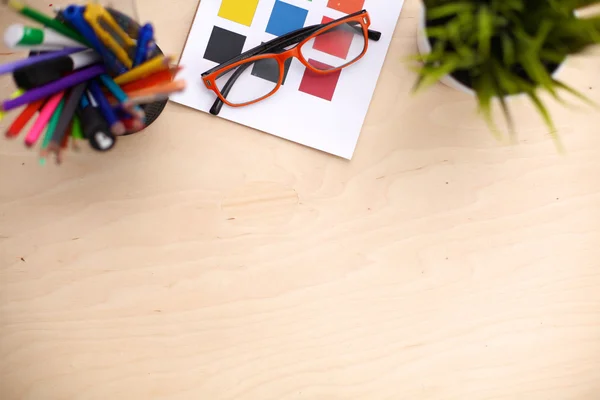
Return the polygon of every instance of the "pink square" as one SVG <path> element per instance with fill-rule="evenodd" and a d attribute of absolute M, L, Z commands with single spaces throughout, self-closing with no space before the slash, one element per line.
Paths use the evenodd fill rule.
<path fill-rule="evenodd" d="M 346 59 L 348 55 L 351 45 L 355 35 L 353 32 L 341 29 L 335 29 L 330 32 L 327 32 L 315 38 L 313 48 L 339 58 Z M 332 19 L 327 17 L 323 17 L 322 22 L 324 24 L 332 21 Z"/>
<path fill-rule="evenodd" d="M 324 74 L 318 74 L 306 68 L 299 88 L 300 91 L 323 99 L 329 101 L 331 101 L 333 97 L 341 74 L 341 70 L 332 73 Z M 326 69 L 332 69 L 332 67 L 328 65 L 315 60 L 309 59 L 308 62 L 316 68 L 325 70 Z"/>

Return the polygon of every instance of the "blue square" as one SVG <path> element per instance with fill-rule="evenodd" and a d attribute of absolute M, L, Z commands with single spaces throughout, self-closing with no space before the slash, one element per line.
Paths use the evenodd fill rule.
<path fill-rule="evenodd" d="M 308 10 L 277 0 L 276 0 L 266 29 L 267 33 L 277 36 L 281 36 L 293 31 L 303 28 L 307 18 Z"/>

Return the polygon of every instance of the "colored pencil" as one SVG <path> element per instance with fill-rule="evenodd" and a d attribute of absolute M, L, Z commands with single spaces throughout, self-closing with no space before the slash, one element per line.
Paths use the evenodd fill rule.
<path fill-rule="evenodd" d="M 60 150 L 68 149 L 69 138 L 72 136 L 72 122 L 71 120 L 67 128 L 66 133 L 63 138 L 60 146 Z M 61 150 L 57 154 L 57 163 L 59 163 L 62 161 L 61 152 Z"/>
<path fill-rule="evenodd" d="M 102 92 L 99 85 L 94 79 L 89 82 L 89 91 L 88 95 L 90 99 L 90 103 L 94 106 L 94 101 L 97 105 L 97 106 L 109 125 L 112 133 L 117 136 L 122 135 L 126 132 L 124 125 L 116 116 L 110 105 L 108 101 Z"/>
<path fill-rule="evenodd" d="M 6 46 L 8 47 L 19 52 L 50 52 L 59 51 L 65 47 L 58 46 L 46 45 L 19 45 L 17 46 Z"/>
<path fill-rule="evenodd" d="M 111 77 L 106 74 L 99 75 L 102 82 L 109 90 L 117 100 L 120 104 L 128 101 L 128 96 L 122 89 Z M 141 119 L 145 119 L 145 113 L 141 107 L 137 106 L 132 108 L 135 113 L 137 118 Z"/>
<path fill-rule="evenodd" d="M 186 80 L 178 80 L 171 82 L 155 86 L 148 88 L 139 90 L 129 93 L 129 100 L 138 97 L 156 95 L 166 94 L 170 94 L 175 92 L 179 92 L 185 89 L 186 85 Z"/>
<path fill-rule="evenodd" d="M 62 141 L 68 127 L 74 115 L 81 98 L 87 86 L 86 81 L 74 87 L 69 93 L 68 98 L 65 102 L 63 110 L 54 132 L 52 136 L 49 151 L 58 152 L 60 144 Z"/>
<path fill-rule="evenodd" d="M 168 100 L 170 95 L 177 92 L 184 90 L 186 86 L 184 81 L 176 81 L 171 84 L 166 84 L 156 88 L 151 88 L 140 91 L 136 94 L 131 96 L 124 104 L 124 105 L 128 106 L 153 103 L 161 101 Z"/>
<path fill-rule="evenodd" d="M 72 130 L 72 135 L 74 139 L 80 140 L 84 139 L 83 131 L 82 130 L 81 121 L 78 115 L 75 115 L 73 119 Z"/>
<path fill-rule="evenodd" d="M 57 51 L 35 56 L 33 56 L 19 60 L 0 65 L 0 75 L 3 74 L 10 73 L 20 68 L 39 63 L 39 62 L 48 60 L 67 55 L 85 50 L 85 48 L 81 47 L 74 48 L 67 48 Z"/>
<path fill-rule="evenodd" d="M 77 32 L 52 17 L 50 17 L 32 8 L 17 0 L 9 0 L 8 5 L 20 14 L 33 20 L 68 37 L 86 46 L 89 45 L 85 39 Z"/>
<path fill-rule="evenodd" d="M 120 85 L 124 85 L 125 84 L 148 76 L 154 73 L 159 71 L 168 69 L 170 64 L 172 60 L 171 56 L 158 56 L 142 64 L 115 78 L 115 82 Z"/>
<path fill-rule="evenodd" d="M 60 92 L 55 94 L 49 99 L 41 110 L 39 115 L 31 129 L 29 131 L 25 139 L 25 145 L 29 147 L 33 146 L 39 138 L 43 130 L 46 125 L 62 99 L 64 95 L 64 92 Z"/>
<path fill-rule="evenodd" d="M 135 119 L 128 117 L 130 118 L 122 118 L 121 120 L 124 124 L 128 132 L 135 132 L 139 130 L 140 126 Z"/>
<path fill-rule="evenodd" d="M 46 99 L 41 99 L 29 104 L 13 122 L 8 129 L 5 134 L 7 138 L 16 138 L 25 126 L 29 121 L 40 109 L 44 103 Z"/>
<path fill-rule="evenodd" d="M 13 99 L 23 94 L 25 92 L 21 89 L 18 89 L 10 95 L 10 98 Z M 4 118 L 5 114 L 5 112 L 4 111 L 0 111 L 0 121 Z"/>
<path fill-rule="evenodd" d="M 63 109 L 65 104 L 65 99 L 63 95 L 58 105 L 54 111 L 46 129 L 46 133 L 43 139 L 41 147 L 44 151 L 48 146 L 49 145 L 57 126 L 62 114 Z"/>
<path fill-rule="evenodd" d="M 175 76 L 182 68 L 180 67 L 176 67 L 169 70 L 160 71 L 145 78 L 140 79 L 121 86 L 121 88 L 128 96 L 132 93 L 138 90 L 149 88 L 157 85 L 167 83 L 173 81 Z M 114 104 L 117 99 L 113 96 L 106 90 L 105 91 L 111 104 Z"/>
<path fill-rule="evenodd" d="M 126 105 L 121 105 L 116 107 L 115 106 L 115 111 L 119 118 L 124 124 L 126 129 L 130 133 L 139 131 L 145 127 L 145 121 L 142 119 L 132 117 L 136 114 L 133 110 L 133 105 L 128 106 Z"/>
<path fill-rule="evenodd" d="M 134 97 L 130 98 L 125 104 L 128 106 L 131 106 L 147 104 L 168 100 L 170 96 L 169 94 L 152 94 L 154 95 L 149 95 Z"/>
<path fill-rule="evenodd" d="M 0 108 L 7 111 L 25 104 L 27 104 L 65 90 L 78 84 L 89 80 L 105 72 L 104 66 L 100 65 L 95 65 L 90 67 L 77 71 L 61 79 L 48 84 L 39 88 L 35 88 L 16 98 L 11 100 L 5 100 Z"/>
<path fill-rule="evenodd" d="M 160 71 L 144 78 L 140 79 L 134 81 L 121 86 L 121 87 L 124 92 L 129 94 L 134 91 L 154 86 L 160 84 L 169 82 L 173 80 L 178 72 L 183 68 L 179 67 L 176 67 L 172 69 Z"/>

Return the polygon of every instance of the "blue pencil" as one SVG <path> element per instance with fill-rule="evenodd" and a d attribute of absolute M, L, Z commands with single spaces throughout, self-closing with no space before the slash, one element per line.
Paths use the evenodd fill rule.
<path fill-rule="evenodd" d="M 90 80 L 88 87 L 91 95 L 90 97 L 90 101 L 95 101 L 98 105 L 99 109 L 106 120 L 109 126 L 112 133 L 117 136 L 122 135 L 126 133 L 126 129 L 123 123 L 117 117 L 110 105 L 108 100 L 103 93 L 97 81 L 95 80 Z"/>
<path fill-rule="evenodd" d="M 115 97 L 119 103 L 124 103 L 128 100 L 128 96 L 116 82 L 107 74 L 99 75 L 102 82 L 109 90 Z M 133 106 L 133 111 L 135 111 L 137 117 L 143 122 L 145 117 L 145 113 L 141 107 L 136 105 L 137 106 Z"/>

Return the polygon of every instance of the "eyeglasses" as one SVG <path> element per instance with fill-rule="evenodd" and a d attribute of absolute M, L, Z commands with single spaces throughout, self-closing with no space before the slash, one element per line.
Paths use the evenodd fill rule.
<path fill-rule="evenodd" d="M 361 59 L 366 53 L 369 40 L 379 41 L 381 32 L 369 30 L 370 22 L 369 14 L 365 9 L 330 22 L 306 27 L 281 36 L 245 52 L 238 56 L 207 71 L 201 75 L 206 88 L 215 92 L 218 97 L 210 110 L 211 114 L 218 115 L 224 103 L 232 107 L 242 107 L 264 100 L 277 92 L 283 83 L 286 72 L 286 61 L 293 57 L 297 58 L 307 69 L 316 74 L 330 74 L 345 68 Z M 327 64 L 309 59 L 312 49 L 323 50 L 330 54 Z"/>

